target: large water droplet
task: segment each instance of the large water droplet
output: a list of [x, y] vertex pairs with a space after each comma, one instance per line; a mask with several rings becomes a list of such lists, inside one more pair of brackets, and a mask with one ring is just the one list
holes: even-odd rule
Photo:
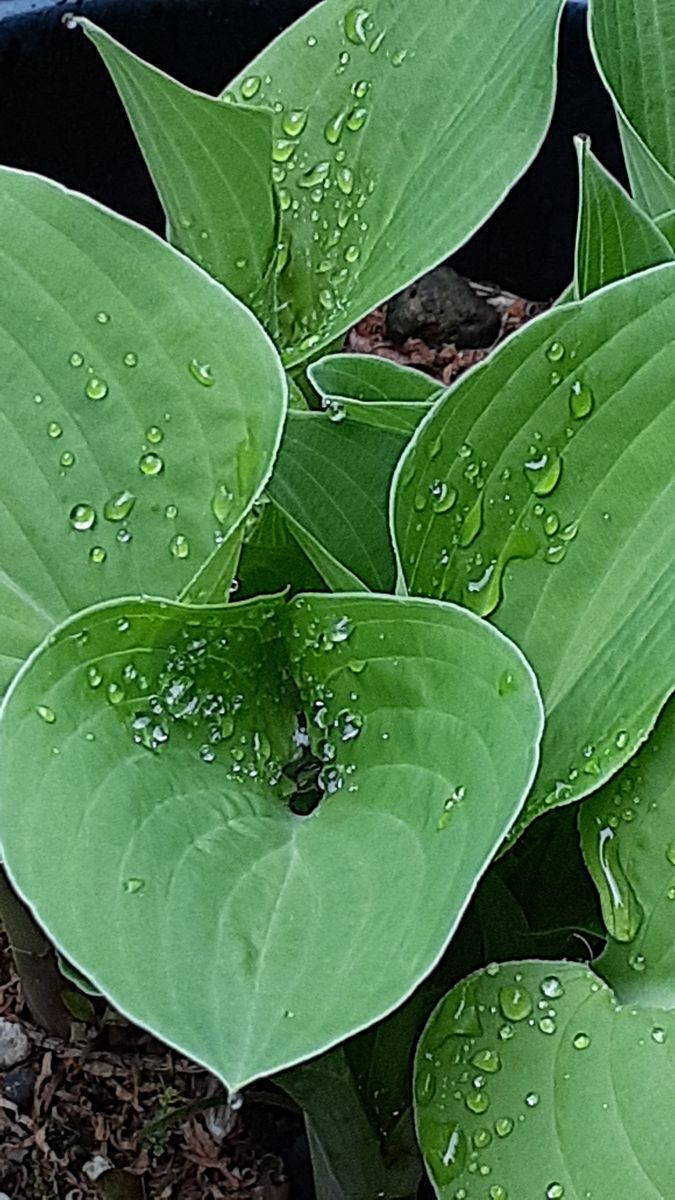
[[564, 989], [559, 979], [555, 976], [547, 976], [542, 981], [540, 985], [540, 989], [543, 995], [549, 999], [556, 999], [561, 998], [564, 994]]
[[73, 528], [78, 531], [85, 531], [90, 529], [94, 526], [96, 519], [95, 511], [92, 506], [86, 503], [81, 503], [74, 506], [71, 510], [69, 516], [70, 522]]
[[306, 127], [308, 116], [308, 110], [304, 109], [292, 109], [283, 114], [281, 124], [282, 130], [289, 138], [296, 138], [300, 136]]
[[558, 363], [565, 357], [565, 348], [562, 342], [556, 340], [549, 344], [546, 352], [546, 356], [550, 362]]
[[106, 520], [113, 522], [121, 521], [128, 517], [133, 509], [135, 502], [135, 497], [131, 492], [124, 490], [112, 497], [104, 504], [103, 515]]
[[591, 1039], [586, 1033], [580, 1032], [575, 1035], [573, 1039], [573, 1045], [576, 1050], [586, 1050], [590, 1045]]
[[370, 14], [367, 9], [360, 7], [354, 7], [349, 10], [345, 16], [344, 21], [344, 32], [349, 41], [356, 45], [365, 44], [367, 37], [367, 24], [369, 20]]
[[358, 80], [352, 86], [352, 94], [358, 99], [364, 99], [368, 92], [370, 87], [369, 81], [364, 80]]
[[47, 724], [52, 724], [55, 722], [56, 718], [54, 711], [49, 707], [42, 704], [36, 706], [35, 710], [38, 716]]
[[275, 163], [280, 164], [284, 164], [290, 161], [296, 150], [296, 144], [293, 140], [281, 138], [274, 141], [272, 149], [272, 158]]
[[155, 453], [149, 452], [141, 456], [138, 463], [139, 469], [144, 476], [157, 476], [163, 471], [164, 463], [162, 459]]
[[495, 1131], [498, 1137], [503, 1138], [507, 1137], [512, 1133], [514, 1126], [513, 1120], [509, 1118], [500, 1118], [495, 1123]]
[[221, 524], [225, 524], [230, 517], [233, 500], [233, 494], [225, 484], [218, 485], [218, 487], [212, 499], [211, 507], [216, 518]]
[[348, 113], [348, 109], [343, 109], [328, 121], [324, 129], [324, 135], [327, 142], [331, 145], [336, 145], [340, 140]]
[[553, 1182], [547, 1187], [545, 1195], [547, 1200], [561, 1200], [564, 1196], [564, 1188], [559, 1182]]
[[510, 1021], [521, 1021], [525, 1019], [531, 1014], [533, 1005], [532, 998], [528, 991], [518, 985], [502, 987], [499, 992], [499, 1004], [504, 1017]]
[[540, 497], [545, 497], [552, 493], [559, 482], [562, 472], [562, 459], [558, 456], [545, 453], [538, 459], [531, 459], [525, 463], [525, 471], [534, 494]]
[[106, 398], [109, 390], [106, 381], [98, 377], [92, 375], [85, 386], [85, 394], [90, 400], [100, 401]]
[[189, 543], [185, 536], [178, 534], [170, 541], [170, 549], [171, 553], [175, 558], [184, 559], [188, 557], [190, 552]]
[[215, 381], [209, 364], [202, 362], [193, 357], [188, 364], [188, 369], [192, 377], [200, 384], [205, 387], [212, 387]]
[[573, 418], [578, 420], [587, 417], [592, 412], [594, 405], [594, 396], [590, 387], [577, 380], [572, 386], [569, 401], [570, 412]]
[[304, 189], [310, 189], [322, 184], [324, 180], [328, 177], [330, 170], [330, 163], [327, 161], [320, 161], [310, 168], [306, 170], [298, 181], [298, 186]]
[[352, 132], [357, 132], [361, 130], [365, 124], [368, 116], [368, 111], [365, 107], [358, 106], [353, 109], [346, 119], [346, 128]]
[[111, 705], [116, 706], [120, 704], [125, 699], [125, 693], [123, 687], [115, 681], [111, 681], [106, 688], [106, 698]]
[[488, 1110], [490, 1103], [489, 1097], [485, 1091], [481, 1090], [476, 1090], [468, 1093], [465, 1099], [465, 1105], [471, 1112], [477, 1115], [483, 1114]]
[[490, 1074], [498, 1072], [501, 1068], [501, 1059], [499, 1053], [495, 1050], [489, 1048], [485, 1048], [476, 1052], [471, 1059], [471, 1063], [480, 1070]]
[[248, 101], [252, 99], [257, 95], [261, 88], [262, 82], [261, 77], [257, 75], [252, 75], [245, 78], [242, 82], [240, 89], [241, 95], [244, 100]]

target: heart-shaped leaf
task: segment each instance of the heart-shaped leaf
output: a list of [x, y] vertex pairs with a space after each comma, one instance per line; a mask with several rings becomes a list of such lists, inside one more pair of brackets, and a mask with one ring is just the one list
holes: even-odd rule
[[[63, 954], [123, 1012], [211, 1069], [233, 1088], [320, 1052], [394, 1009], [441, 956], [480, 876], [519, 810], [534, 773], [543, 716], [534, 677], [518, 649], [486, 624], [454, 606], [386, 597], [317, 596], [198, 608], [156, 601], [121, 601], [91, 609], [64, 624], [31, 659], [9, 690], [0, 714], [0, 823], [9, 875]], [[319, 769], [324, 797], [316, 811], [302, 818], [288, 806], [307, 811], [307, 790]], [[297, 724], [300, 711], [308, 715], [313, 758], [307, 755], [308, 736]]]
[[669, 0], [591, 0], [590, 36], [594, 54], [605, 83], [614, 100], [633, 193], [638, 203], [654, 216], [675, 207], [675, 147], [673, 86], [675, 81], [671, 48], [675, 39], [675, 11]]
[[672, 260], [674, 256], [670, 243], [658, 227], [631, 199], [591, 153], [586, 139], [576, 138], [576, 146], [579, 165], [581, 198], [576, 248], [575, 298], [582, 298], [600, 287], [655, 265]]
[[290, 413], [274, 474], [268, 486], [268, 494], [283, 513], [300, 544], [333, 591], [358, 588], [384, 592], [394, 590], [395, 565], [387, 518], [387, 501], [393, 470], [406, 444], [408, 432], [352, 420], [341, 401], [335, 401], [329, 413]]
[[613, 984], [623, 1003], [639, 1001], [675, 1008], [675, 948], [673, 944], [673, 915], [675, 911], [675, 703], [670, 700], [647, 744], [612, 782], [587, 799], [581, 807], [579, 817], [582, 846], [586, 860], [599, 891], [603, 914], [610, 936], [607, 950], [597, 962], [598, 971]]
[[274, 257], [278, 222], [271, 172], [272, 114], [240, 105], [227, 104], [189, 89], [137, 57], [85, 18], [76, 19], [99, 51], [117, 87], [167, 215], [167, 238], [250, 306], [255, 300], [263, 318], [270, 316], [271, 297], [262, 295]]
[[156, 237], [79, 196], [31, 175], [2, 169], [0, 173], [0, 214], [3, 285], [0, 301], [0, 356], [3, 364], [0, 415], [5, 461], [0, 489], [0, 688], [51, 628], [71, 613], [101, 599], [134, 591], [175, 597], [181, 594], [237, 526], [267, 481], [279, 443], [285, 412], [285, 380], [272, 344], [250, 313], [213, 280]]
[[246, 102], [275, 110], [274, 165], [283, 222], [278, 282], [280, 334], [290, 364], [304, 359], [461, 245], [497, 205], [534, 156], [549, 123], [555, 81], [555, 43], [562, 0], [503, 0], [497, 5], [471, 0], [448, 7], [447, 0], [425, 0], [423, 5], [391, 0], [373, 0], [362, 7], [349, 0], [325, 0], [292, 26], [256, 58], [228, 89]]
[[564, 1200], [606, 1200], [610, 1197], [670, 1200], [675, 1172], [675, 1144], [670, 1133], [675, 1102], [675, 1014], [657, 1009], [620, 1008], [612, 991], [587, 967], [570, 963], [524, 962], [489, 967], [453, 989], [436, 1009], [419, 1043], [415, 1069], [416, 1118], [419, 1140], [437, 1196], [443, 1200]]
[[409, 592], [458, 600], [493, 620], [524, 649], [540, 680], [547, 711], [541, 770], [523, 817], [530, 820], [548, 806], [586, 795], [617, 771], [643, 741], [675, 683], [675, 643], [671, 635], [675, 598], [675, 493], [671, 449], [675, 441], [675, 343], [675, 266], [664, 265], [593, 294], [582, 302], [557, 308], [519, 333], [440, 400], [414, 436], [396, 471], [391, 509], [401, 567]]

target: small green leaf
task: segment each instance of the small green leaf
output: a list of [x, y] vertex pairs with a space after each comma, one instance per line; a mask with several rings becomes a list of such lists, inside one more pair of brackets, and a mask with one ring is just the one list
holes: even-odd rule
[[613, 993], [589, 968], [571, 962], [535, 962], [496, 964], [468, 978], [445, 997], [432, 1016], [418, 1046], [415, 1068], [416, 1130], [438, 1200], [479, 1197], [494, 1200], [607, 1200], [611, 1197], [670, 1200], [675, 1169], [675, 1145], [670, 1133], [675, 1096], [675, 1013], [652, 1008], [620, 1008]]
[[272, 156], [283, 222], [278, 280], [280, 336], [289, 363], [304, 361], [380, 303], [457, 249], [480, 226], [535, 155], [549, 122], [555, 83], [555, 47], [562, 0], [503, 0], [497, 5], [471, 0], [455, 5], [449, 20], [447, 0], [426, 0], [422, 6], [391, 0], [373, 0], [362, 9], [347, 0], [326, 0], [286, 30], [251, 63], [228, 88], [243, 102], [276, 110]]
[[[531, 670], [516, 647], [485, 623], [450, 605], [385, 597], [315, 596], [193, 608], [162, 601], [125, 600], [89, 609], [55, 631], [19, 674], [0, 709], [0, 824], [8, 875], [61, 952], [123, 1013], [212, 1070], [233, 1089], [316, 1054], [392, 1011], [431, 969], [448, 943], [480, 876], [521, 807], [534, 773], [542, 724], [541, 704]], [[288, 804], [307, 766], [297, 721], [304, 710], [323, 799], [312, 815], [300, 817]]]
[[331, 398], [348, 398], [360, 401], [428, 401], [442, 389], [439, 382], [417, 370], [374, 355], [344, 353], [324, 356], [307, 367], [307, 375], [311, 383], [320, 396]]
[[386, 592], [394, 589], [395, 565], [387, 521], [387, 500], [392, 474], [407, 441], [406, 433], [358, 422], [348, 417], [341, 401], [336, 401], [329, 413], [290, 413], [276, 466], [267, 492], [282, 512], [299, 542], [333, 591], [358, 588]]
[[580, 176], [581, 202], [576, 250], [575, 298], [582, 298], [599, 288], [647, 268], [674, 259], [673, 251], [666, 237], [657, 226], [635, 203], [606, 171], [591, 153], [585, 139], [575, 138]]
[[675, 1007], [675, 949], [673, 945], [673, 914], [675, 910], [675, 705], [671, 700], [661, 716], [649, 741], [614, 780], [584, 802], [578, 815], [584, 856], [600, 894], [603, 912], [610, 938], [607, 950], [597, 962], [597, 970], [612, 985], [623, 1003], [644, 1002], [668, 1008]]
[[[272, 114], [220, 101], [189, 89], [139, 58], [83, 17], [76, 20], [99, 51], [117, 87], [167, 215], [167, 238], [249, 305], [263, 289], [278, 238], [276, 209], [271, 174]], [[269, 305], [260, 314], [266, 317]]]
[[73, 612], [101, 599], [134, 591], [175, 597], [187, 590], [205, 565], [221, 555], [215, 542], [228, 539], [264, 486], [274, 461], [285, 414], [285, 380], [274, 347], [250, 313], [223, 288], [158, 238], [83, 198], [32, 175], [0, 170], [0, 251], [4, 281], [0, 303], [0, 349], [4, 379], [0, 409], [5, 460], [0, 528], [0, 688], [50, 629]]
[[363, 401], [340, 398], [328, 399], [328, 406], [341, 408], [352, 421], [358, 421], [379, 429], [403, 434], [406, 443], [422, 419], [430, 412], [431, 402], [409, 401], [402, 402], [392, 401]]
[[675, 681], [675, 643], [670, 635], [675, 593], [675, 495], [671, 448], [675, 441], [675, 408], [672, 379], [675, 368], [675, 267], [663, 265], [553, 311], [524, 329], [440, 400], [419, 428], [398, 466], [392, 493], [392, 515], [400, 564], [409, 593], [456, 600], [493, 620], [522, 647], [538, 674], [547, 710], [541, 769], [523, 818], [532, 819], [548, 807], [589, 794], [618, 770], [646, 738]]

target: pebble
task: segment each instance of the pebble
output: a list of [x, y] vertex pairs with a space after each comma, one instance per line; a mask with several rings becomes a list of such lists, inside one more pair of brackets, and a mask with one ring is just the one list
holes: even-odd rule
[[27, 1058], [30, 1053], [30, 1043], [27, 1036], [19, 1023], [0, 1018], [0, 1070], [6, 1070], [13, 1067]]
[[82, 1170], [89, 1180], [95, 1181], [106, 1172], [111, 1170], [113, 1166], [111, 1160], [102, 1155], [96, 1155], [84, 1164]]

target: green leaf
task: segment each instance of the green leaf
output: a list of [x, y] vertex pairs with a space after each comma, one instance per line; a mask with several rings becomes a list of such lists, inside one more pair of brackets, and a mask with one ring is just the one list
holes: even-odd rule
[[[263, 488], [277, 452], [285, 413], [285, 381], [274, 347], [249, 312], [214, 281], [159, 239], [87, 200], [36, 177], [4, 169], [0, 171], [0, 214], [3, 287], [0, 299], [0, 357], [4, 366], [0, 414], [5, 461], [1, 494], [0, 551], [0, 688], [50, 629], [69, 614], [105, 597], [138, 592], [175, 597], [188, 589], [195, 575], [215, 556], [214, 533], [227, 540]], [[214, 499], [220, 520], [208, 518]]]
[[675, 11], [669, 0], [590, 0], [590, 34], [593, 51], [601, 74], [615, 104], [632, 190], [637, 202], [653, 216], [675, 207], [675, 104], [673, 97], [675, 86], [672, 47], [675, 37]]
[[664, 711], [648, 743], [613, 781], [587, 800], [580, 809], [579, 822], [583, 850], [590, 871], [597, 886], [610, 939], [606, 951], [597, 963], [597, 969], [615, 989], [623, 1003], [645, 1002], [675, 1008], [675, 955], [672, 932], [675, 891], [675, 704], [671, 701]]
[[268, 494], [283, 513], [292, 531], [315, 566], [332, 590], [361, 589], [386, 592], [394, 589], [395, 567], [387, 520], [387, 498], [394, 468], [408, 438], [397, 430], [374, 427], [347, 417], [342, 406], [329, 413], [290, 413], [275, 470], [268, 487]]
[[[450, 605], [385, 597], [313, 596], [290, 602], [272, 599], [207, 608], [132, 599], [88, 609], [53, 633], [12, 684], [0, 712], [0, 824], [8, 875], [62, 953], [124, 1014], [207, 1066], [233, 1089], [320, 1052], [393, 1010], [431, 969], [451, 937], [478, 879], [522, 805], [534, 772], [543, 713], [532, 672], [516, 647], [485, 623]], [[287, 804], [295, 771], [307, 768], [296, 730], [299, 711], [307, 713], [325, 796], [316, 812], [301, 818]], [[507, 675], [512, 682], [505, 696], [498, 685]]]
[[675, 1146], [670, 1133], [675, 1094], [675, 1013], [618, 1006], [615, 996], [590, 969], [582, 965], [539, 961], [496, 965], [467, 979], [444, 998], [426, 1028], [416, 1053], [415, 1080], [417, 1130], [428, 1172], [440, 1200], [464, 1196], [506, 1200], [584, 1200], [589, 1196], [604, 1200], [613, 1197], [668, 1200], [675, 1171]]
[[359, 421], [375, 428], [404, 434], [404, 440], [401, 449], [417, 427], [421, 420], [430, 412], [431, 402], [407, 401], [403, 402], [391, 401], [363, 401], [338, 398], [329, 401], [329, 408], [336, 412], [341, 410], [353, 421]]
[[[99, 51], [117, 87], [167, 216], [167, 238], [249, 305], [264, 287], [278, 238], [276, 207], [271, 175], [272, 114], [226, 103], [189, 89], [126, 50], [123, 46], [83, 17], [76, 20]], [[269, 305], [261, 313], [266, 317]]]
[[409, 593], [456, 600], [487, 616], [520, 645], [538, 674], [547, 710], [541, 769], [523, 819], [532, 819], [550, 805], [567, 802], [593, 791], [621, 767], [646, 737], [675, 682], [675, 645], [671, 636], [675, 590], [675, 496], [671, 448], [675, 441], [675, 405], [672, 382], [675, 371], [675, 268], [667, 264], [596, 293], [582, 302], [555, 309], [523, 330], [440, 400], [420, 427], [399, 464], [393, 486], [392, 515], [400, 563]]
[[373, 355], [344, 353], [326, 356], [312, 363], [307, 369], [307, 375], [311, 383], [320, 396], [330, 398], [348, 398], [360, 401], [428, 401], [442, 390], [438, 381], [413, 368]]
[[264, 594], [286, 593], [292, 595], [305, 591], [324, 591], [322, 579], [293, 536], [282, 514], [272, 503], [266, 503], [263, 508], [261, 516], [254, 529], [243, 545], [237, 571], [238, 587], [236, 593], [238, 599], [245, 599]]
[[655, 223], [667, 239], [671, 247], [675, 249], [675, 210], [665, 212], [655, 219]]
[[657, 226], [631, 199], [591, 153], [586, 139], [575, 138], [580, 176], [581, 201], [576, 248], [575, 298], [581, 298], [608, 284], [650, 267], [674, 259], [673, 251], [667, 239]]
[[276, 117], [274, 153], [283, 218], [283, 254], [278, 282], [282, 342], [289, 362], [301, 361], [464, 243], [492, 212], [535, 155], [550, 120], [555, 80], [555, 48], [561, 0], [502, 0], [498, 6], [470, 0], [455, 5], [449, 19], [447, 0], [425, 0], [424, 5], [377, 0], [360, 9], [346, 0], [325, 0], [283, 33], [230, 86], [241, 99], [270, 108], [282, 106]]

